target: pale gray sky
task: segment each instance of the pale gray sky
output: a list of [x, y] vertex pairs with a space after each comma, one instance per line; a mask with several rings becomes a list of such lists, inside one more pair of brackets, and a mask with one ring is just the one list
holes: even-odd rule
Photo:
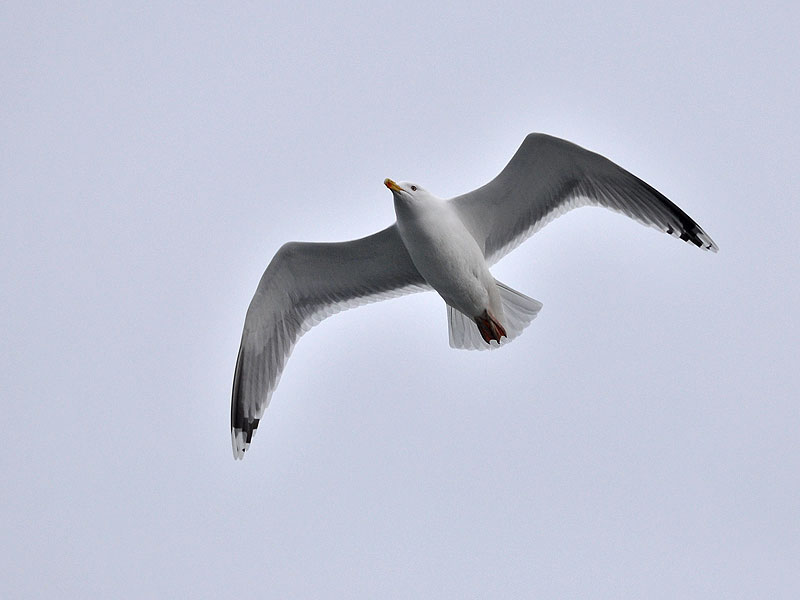
[[[796, 598], [800, 590], [800, 371], [798, 367], [798, 210], [800, 19], [794, 3], [654, 3], [450, 4], [375, 2], [326, 6], [92, 3], [65, 10], [53, 3], [5, 2], [0, 9], [0, 196], [2, 200], [2, 451], [0, 455], [0, 596], [13, 597], [487, 598]], [[245, 461], [232, 461], [229, 430], [230, 387], [245, 309], [272, 254], [287, 240], [343, 240], [369, 234], [395, 220], [384, 177], [418, 181], [443, 198], [470, 190], [494, 177], [529, 131], [548, 132], [604, 154], [657, 187], [700, 223], [721, 247], [715, 256], [601, 209], [582, 209], [555, 221], [493, 268], [496, 277], [545, 304], [526, 334], [501, 351], [475, 354], [448, 348], [444, 303], [433, 292], [385, 302], [337, 315], [301, 338]]]

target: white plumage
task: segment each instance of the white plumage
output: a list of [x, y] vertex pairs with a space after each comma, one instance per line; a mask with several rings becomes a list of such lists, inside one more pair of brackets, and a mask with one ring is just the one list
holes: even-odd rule
[[484, 349], [500, 346], [517, 337], [536, 315], [542, 304], [494, 280], [488, 268], [553, 218], [575, 207], [590, 204], [604, 206], [707, 250], [717, 252], [717, 246], [698, 224], [658, 191], [604, 157], [566, 141], [542, 134], [530, 134], [502, 172], [488, 184], [450, 200], [440, 200], [416, 184], [384, 182], [393, 192], [397, 222], [386, 229], [362, 239], [337, 243], [287, 243], [279, 250], [264, 273], [248, 309], [234, 376], [231, 412], [231, 430], [234, 457], [242, 458], [275, 388], [286, 361], [297, 339], [315, 324], [341, 310], [411, 292], [435, 289], [447, 303], [450, 345], [457, 348]]

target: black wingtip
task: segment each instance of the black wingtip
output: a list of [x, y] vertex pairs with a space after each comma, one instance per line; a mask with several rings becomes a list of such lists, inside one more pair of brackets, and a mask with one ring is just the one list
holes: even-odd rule
[[[709, 250], [716, 253], [718, 251], [718, 247], [705, 231], [692, 221], [687, 223], [685, 228], [680, 232], [679, 239], [692, 244], [703, 250]], [[668, 228], [666, 232], [671, 235], [675, 235], [673, 228]]]
[[650, 185], [637, 177], [638, 183], [651, 194], [660, 200], [663, 205], [667, 208], [673, 219], [672, 225], [667, 225], [664, 231], [670, 235], [692, 244], [703, 250], [718, 251], [718, 247], [706, 232], [687, 214], [679, 207], [660, 192]]
[[258, 427], [259, 419], [243, 420], [240, 425], [234, 425], [231, 429], [231, 434], [233, 455], [236, 460], [241, 460], [248, 449], [256, 429]]

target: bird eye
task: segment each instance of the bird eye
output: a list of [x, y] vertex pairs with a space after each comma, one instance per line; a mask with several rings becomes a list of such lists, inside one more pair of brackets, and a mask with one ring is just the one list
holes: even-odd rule
[[413, 191], [416, 191], [417, 190], [417, 186], [413, 185], [411, 187], [410, 185], [410, 189]]

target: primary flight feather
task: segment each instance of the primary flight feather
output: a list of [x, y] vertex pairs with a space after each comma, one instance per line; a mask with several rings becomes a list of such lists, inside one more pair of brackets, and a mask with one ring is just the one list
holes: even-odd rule
[[347, 308], [417, 291], [435, 289], [447, 303], [449, 342], [454, 348], [487, 349], [498, 347], [516, 338], [537, 314], [542, 304], [493, 279], [488, 268], [556, 216], [582, 205], [602, 205], [706, 250], [718, 251], [716, 244], [695, 221], [657, 190], [604, 157], [569, 142], [543, 134], [530, 134], [497, 178], [472, 192], [447, 200], [437, 198], [415, 183], [385, 181], [393, 196], [397, 223], [377, 233], [357, 240], [337, 243], [287, 243], [276, 253], [262, 277], [247, 312], [234, 375], [231, 411], [231, 430], [234, 458], [242, 458], [276, 387], [286, 361], [299, 337], [322, 319]]

